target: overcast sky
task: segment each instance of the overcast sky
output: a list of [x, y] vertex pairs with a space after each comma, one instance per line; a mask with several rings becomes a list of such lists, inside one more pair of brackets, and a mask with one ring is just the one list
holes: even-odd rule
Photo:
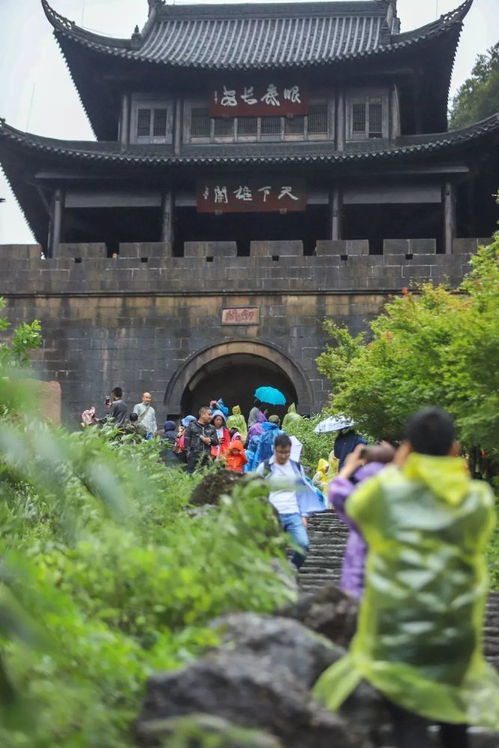
[[[0, 0], [0, 116], [16, 128], [55, 138], [91, 140], [93, 136], [61, 53], [52, 34], [52, 29], [43, 12], [40, 0]], [[64, 16], [91, 30], [116, 37], [129, 37], [137, 23], [141, 27], [147, 18], [148, 0], [51, 0], [52, 6]], [[451, 91], [451, 95], [469, 75], [476, 55], [492, 46], [498, 39], [499, 0], [475, 0], [466, 20], [455, 63]], [[6, 197], [6, 203], [0, 205], [0, 243], [32, 243], [33, 237], [3, 175], [0, 172], [0, 197]], [[432, 21], [439, 15], [455, 8], [461, 0], [398, 0], [398, 12], [404, 32]]]

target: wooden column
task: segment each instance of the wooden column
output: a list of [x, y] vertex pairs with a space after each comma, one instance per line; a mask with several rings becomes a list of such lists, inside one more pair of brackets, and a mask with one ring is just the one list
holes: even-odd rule
[[63, 215], [64, 199], [64, 194], [62, 188], [57, 188], [54, 194], [52, 206], [51, 234], [51, 238], [49, 250], [49, 257], [53, 257], [57, 256], [58, 246], [61, 243]]
[[345, 109], [345, 96], [343, 87], [337, 89], [336, 100], [336, 146], [338, 151], [344, 151], [345, 145], [345, 128], [346, 124]]
[[122, 97], [121, 118], [120, 125], [120, 143], [123, 151], [130, 142], [130, 98], [129, 94], [123, 94]]
[[174, 204], [172, 191], [170, 190], [163, 194], [162, 214], [161, 242], [169, 243], [172, 248], [173, 246], [174, 235], [173, 230], [173, 222]]
[[400, 106], [399, 101], [398, 88], [395, 83], [390, 90], [390, 138], [393, 140], [400, 136], [401, 129], [400, 120]]
[[342, 191], [337, 188], [331, 190], [329, 194], [330, 222], [330, 234], [332, 240], [337, 240], [342, 238]]
[[183, 111], [182, 100], [181, 96], [177, 96], [175, 104], [175, 115], [174, 138], [174, 151], [175, 155], [180, 155], [182, 143], [183, 118], [182, 113]]
[[444, 252], [451, 255], [453, 246], [453, 240], [455, 236], [456, 226], [455, 192], [454, 186], [451, 182], [445, 182], [442, 189], [443, 222], [444, 224]]

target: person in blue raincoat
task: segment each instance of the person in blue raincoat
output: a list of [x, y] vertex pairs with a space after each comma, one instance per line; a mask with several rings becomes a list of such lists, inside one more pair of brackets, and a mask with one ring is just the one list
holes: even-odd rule
[[270, 482], [270, 489], [269, 500], [277, 512], [281, 526], [291, 537], [297, 547], [292, 556], [291, 561], [297, 570], [304, 564], [309, 547], [309, 542], [306, 525], [306, 517], [311, 513], [325, 510], [314, 489], [309, 486], [302, 465], [290, 459], [291, 449], [291, 439], [287, 434], [281, 433], [275, 439], [273, 456], [259, 465], [255, 473]]

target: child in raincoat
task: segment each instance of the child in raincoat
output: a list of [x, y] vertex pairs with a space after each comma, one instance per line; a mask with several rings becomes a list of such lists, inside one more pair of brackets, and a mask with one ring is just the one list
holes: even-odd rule
[[318, 462], [316, 472], [313, 477], [313, 484], [319, 488], [325, 499], [327, 499], [328, 493], [328, 487], [330, 482], [337, 473], [338, 465], [338, 459], [334, 457], [332, 450], [327, 461], [325, 458], [320, 458]]
[[487, 483], [471, 480], [463, 459], [457, 456], [454, 425], [450, 416], [438, 408], [428, 408], [415, 414], [407, 424], [407, 440], [396, 455], [395, 463], [365, 482], [350, 495], [346, 511], [362, 532], [368, 546], [364, 593], [359, 612], [358, 628], [348, 654], [323, 673], [314, 687], [314, 695], [335, 711], [364, 678], [385, 695], [392, 716], [395, 745], [425, 747], [434, 745], [427, 734], [428, 720], [440, 723], [441, 745], [447, 748], [467, 747], [467, 724], [499, 730], [499, 675], [485, 662], [482, 651], [482, 628], [487, 589], [487, 570], [483, 554], [495, 522], [493, 495]]
[[246, 456], [240, 433], [235, 433], [231, 441], [229, 447], [225, 453], [224, 458], [227, 469], [232, 471], [241, 473], [244, 471], [244, 467], [248, 460]]

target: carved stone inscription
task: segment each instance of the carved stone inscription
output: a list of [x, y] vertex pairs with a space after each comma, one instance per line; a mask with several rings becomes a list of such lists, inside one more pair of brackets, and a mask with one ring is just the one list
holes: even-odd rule
[[259, 309], [254, 307], [252, 308], [226, 308], [222, 310], [222, 325], [259, 325]]

